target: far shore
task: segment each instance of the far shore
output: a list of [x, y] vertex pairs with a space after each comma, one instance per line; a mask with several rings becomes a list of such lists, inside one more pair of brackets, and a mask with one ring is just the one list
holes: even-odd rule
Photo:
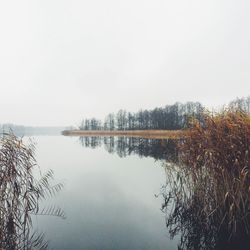
[[93, 137], [97, 136], [106, 137], [114, 136], [121, 137], [119, 136], [132, 137], [138, 137], [148, 139], [179, 139], [184, 137], [185, 135], [185, 131], [181, 130], [121, 130], [108, 131], [104, 130], [66, 130], [62, 131], [62, 134], [66, 136], [82, 136], [89, 137], [87, 136]]

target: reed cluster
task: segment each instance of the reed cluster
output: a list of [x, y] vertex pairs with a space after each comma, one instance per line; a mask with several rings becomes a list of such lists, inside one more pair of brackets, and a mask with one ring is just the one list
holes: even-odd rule
[[43, 234], [37, 234], [32, 227], [32, 215], [37, 214], [51, 214], [63, 217], [64, 215], [60, 209], [55, 208], [41, 209], [39, 206], [39, 201], [46, 198], [46, 196], [55, 194], [57, 192], [62, 188], [62, 184], [51, 185], [51, 181], [53, 177], [53, 172], [49, 171], [38, 180], [34, 176], [34, 170], [37, 166], [34, 154], [35, 147], [33, 142], [26, 144], [20, 139], [13, 134], [3, 134], [0, 139], [0, 249], [10, 249], [14, 250], [19, 249], [46, 249], [48, 246]]
[[247, 249], [250, 236], [250, 118], [249, 114], [238, 111], [232, 111], [228, 110], [217, 114], [204, 114], [204, 120], [200, 122], [194, 120], [184, 139], [179, 142], [179, 156], [182, 164], [174, 167], [169, 165], [166, 169], [168, 179], [168, 183], [171, 187], [165, 195], [165, 202], [162, 209], [167, 210], [171, 203], [172, 209], [168, 210], [167, 226], [170, 226], [170, 231], [173, 237], [178, 232], [182, 232], [182, 243], [183, 249], [223, 249], [221, 247], [225, 242], [230, 243], [225, 249], [227, 249], [234, 244], [240, 249], [237, 244], [245, 242], [242, 246], [242, 249]]

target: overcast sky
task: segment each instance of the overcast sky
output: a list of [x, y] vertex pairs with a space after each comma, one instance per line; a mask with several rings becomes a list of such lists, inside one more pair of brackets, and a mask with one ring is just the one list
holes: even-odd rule
[[175, 0], [59, 0], [1, 1], [0, 5], [0, 102], [1, 107], [0, 123], [8, 122], [27, 125], [77, 125], [83, 117], [103, 117], [110, 112], [115, 112], [121, 108], [134, 111], [144, 108], [152, 108], [176, 102], [199, 101], [211, 107], [221, 105], [237, 97], [250, 95], [250, 1], [245, 0], [205, 0]]

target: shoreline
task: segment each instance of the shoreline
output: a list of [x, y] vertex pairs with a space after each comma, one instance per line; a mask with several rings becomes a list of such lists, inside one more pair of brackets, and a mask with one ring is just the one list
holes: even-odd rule
[[118, 130], [111, 131], [99, 130], [65, 130], [60, 133], [65, 136], [83, 136], [87, 137], [88, 136], [97, 137], [99, 136], [104, 137], [108, 137], [112, 136], [121, 137], [123, 136], [128, 137], [138, 137], [148, 139], [179, 139], [184, 137], [185, 135], [185, 131], [181, 130], [122, 130], [124, 131]]

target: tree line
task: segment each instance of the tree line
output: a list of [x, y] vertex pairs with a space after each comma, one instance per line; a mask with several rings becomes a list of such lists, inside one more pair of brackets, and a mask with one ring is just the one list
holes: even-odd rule
[[79, 128], [81, 130], [137, 130], [160, 129], [164, 129], [175, 130], [183, 128], [187, 126], [189, 121], [190, 117], [201, 118], [201, 113], [205, 110], [201, 103], [197, 102], [188, 102], [184, 104], [180, 103], [176, 103], [172, 105], [168, 105], [162, 108], [156, 108], [152, 110], [141, 110], [135, 113], [129, 112], [125, 110], [119, 110], [116, 114], [112, 113], [108, 114], [104, 120], [104, 121], [95, 118], [89, 119], [83, 119]]
[[230, 109], [235, 110], [240, 110], [246, 113], [250, 113], [250, 96], [243, 98], [238, 98], [230, 102], [228, 106], [229, 106]]
[[[205, 108], [201, 103], [197, 102], [193, 102], [181, 103], [177, 102], [172, 105], [168, 105], [150, 110], [144, 109], [134, 113], [126, 111], [121, 109], [116, 113], [109, 113], [103, 121], [99, 119], [94, 118], [88, 119], [83, 119], [79, 128], [81, 130], [147, 130], [151, 129], [158, 130], [175, 130], [182, 129], [187, 127], [189, 123], [191, 118], [195, 118], [202, 122], [202, 113], [204, 112]], [[250, 113], [250, 96], [244, 98], [238, 98], [230, 102], [226, 107], [236, 110], [241, 110], [245, 112]]]
[[29, 135], [27, 136], [34, 135], [58, 135], [62, 133], [60, 132], [66, 128], [64, 127], [42, 127], [28, 126], [18, 125], [7, 123], [5, 124], [0, 124], [0, 133], [8, 133], [11, 131], [16, 135], [20, 136]]

